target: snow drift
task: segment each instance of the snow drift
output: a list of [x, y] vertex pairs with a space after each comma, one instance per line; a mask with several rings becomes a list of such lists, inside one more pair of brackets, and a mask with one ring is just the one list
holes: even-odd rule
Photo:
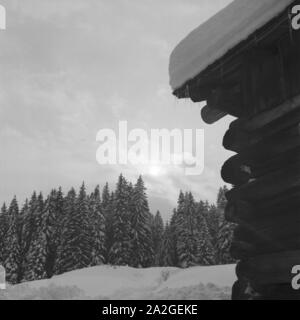
[[0, 299], [7, 299], [14, 300], [18, 299], [60, 300], [83, 299], [96, 299], [100, 300], [111, 299], [115, 299], [120, 300], [124, 299], [133, 300], [145, 299], [154, 300], [226, 300], [230, 299], [232, 285], [236, 279], [234, 265], [229, 265], [225, 266], [205, 267], [195, 267], [187, 269], [165, 268], [136, 269], [128, 267], [123, 267], [101, 266], [83, 269], [71, 272], [45, 280], [35, 281], [9, 287], [6, 290], [0, 291]]
[[205, 23], [190, 33], [184, 40], [180, 42], [171, 55], [169, 68], [170, 78], [170, 83], [173, 90], [177, 89], [203, 71], [211, 64], [220, 58], [243, 40], [247, 39], [251, 34], [281, 13], [285, 9], [295, 0], [235, 0], [229, 5]]

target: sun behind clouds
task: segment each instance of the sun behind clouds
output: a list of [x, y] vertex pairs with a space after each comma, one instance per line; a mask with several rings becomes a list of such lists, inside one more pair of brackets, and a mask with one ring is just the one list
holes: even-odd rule
[[158, 165], [150, 165], [148, 171], [149, 175], [157, 177], [160, 176], [164, 175], [166, 172], [166, 171], [162, 166]]

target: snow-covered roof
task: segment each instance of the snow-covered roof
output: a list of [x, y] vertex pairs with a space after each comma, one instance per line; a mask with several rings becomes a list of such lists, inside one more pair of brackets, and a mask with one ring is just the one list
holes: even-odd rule
[[291, 4], [296, 0], [235, 0], [225, 8], [206, 22], [193, 31], [182, 41], [178, 45], [171, 54], [169, 70], [170, 76], [170, 83], [173, 90], [180, 88], [188, 81], [192, 79], [207, 68], [210, 65], [219, 59], [241, 42], [278, 15]]

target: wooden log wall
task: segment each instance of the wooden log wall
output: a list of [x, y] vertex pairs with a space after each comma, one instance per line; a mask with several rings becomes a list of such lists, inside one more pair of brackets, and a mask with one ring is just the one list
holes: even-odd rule
[[275, 108], [250, 118], [239, 119], [233, 122], [224, 138], [223, 145], [227, 149], [238, 153], [227, 161], [222, 168], [222, 176], [225, 181], [233, 185], [233, 189], [227, 193], [228, 204], [225, 211], [226, 219], [237, 224], [231, 249], [231, 254], [238, 260], [237, 271], [238, 280], [233, 289], [233, 299], [300, 299], [300, 292], [293, 290], [291, 284], [293, 276], [291, 272], [293, 267], [300, 264], [300, 102], [299, 96]]

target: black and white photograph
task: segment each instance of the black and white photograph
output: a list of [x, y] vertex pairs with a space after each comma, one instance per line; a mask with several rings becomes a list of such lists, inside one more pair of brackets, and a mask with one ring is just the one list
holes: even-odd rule
[[[92, 300], [98, 303], [98, 319], [129, 318], [156, 315], [199, 315], [202, 300], [300, 300], [300, 0], [0, 0], [0, 300], [36, 300]], [[143, 301], [146, 305], [143, 309], [137, 304]]]

